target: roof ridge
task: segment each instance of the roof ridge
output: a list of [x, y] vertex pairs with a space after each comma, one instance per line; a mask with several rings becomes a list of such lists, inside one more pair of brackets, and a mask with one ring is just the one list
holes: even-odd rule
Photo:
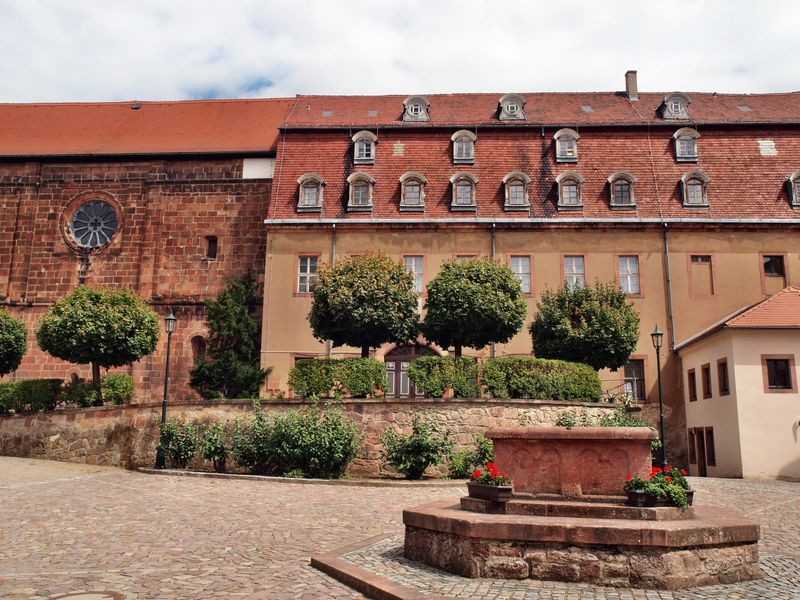
[[104, 106], [128, 106], [132, 104], [151, 105], [174, 105], [197, 104], [226, 104], [231, 103], [285, 101], [290, 102], [295, 100], [295, 98], [289, 97], [270, 97], [268, 98], [244, 98], [200, 99], [162, 100], [140, 100], [136, 99], [117, 101], [85, 101], [63, 102], [32, 102], [28, 103], [0, 102], [0, 108], [16, 107], [81, 106], [89, 107]]

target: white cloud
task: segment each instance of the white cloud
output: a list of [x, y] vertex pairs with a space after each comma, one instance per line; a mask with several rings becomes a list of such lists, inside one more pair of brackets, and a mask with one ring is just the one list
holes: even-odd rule
[[641, 91], [771, 92], [798, 88], [796, 23], [800, 22], [800, 4], [788, 0], [756, 3], [743, 0], [672, 1], [668, 3], [634, 1], [608, 2], [577, 0], [561, 4], [523, 0], [447, 0], [361, 1], [145, 0], [135, 2], [116, 0], [0, 0], [0, 102], [200, 98], [204, 97], [293, 96], [297, 93], [336, 94], [424, 93], [474, 91], [593, 91], [622, 89], [625, 69], [637, 68]]

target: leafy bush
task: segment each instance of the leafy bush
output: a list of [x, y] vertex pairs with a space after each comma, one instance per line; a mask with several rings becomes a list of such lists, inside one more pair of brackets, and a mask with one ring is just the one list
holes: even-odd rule
[[312, 408], [301, 411], [290, 411], [276, 415], [272, 420], [271, 447], [274, 459], [282, 473], [301, 471], [307, 477], [336, 478], [341, 477], [361, 446], [358, 426], [354, 421], [344, 416], [340, 407], [330, 407], [323, 411], [316, 405]]
[[27, 329], [23, 321], [13, 317], [6, 310], [0, 310], [0, 375], [4, 375], [13, 371], [18, 367], [27, 349]]
[[482, 382], [490, 396], [497, 398], [527, 398], [572, 401], [583, 401], [598, 402], [603, 392], [597, 372], [588, 365], [547, 359], [503, 357], [492, 359], [486, 359], [483, 363], [481, 372]]
[[61, 396], [61, 400], [68, 404], [76, 404], [83, 407], [96, 406], [100, 404], [100, 399], [93, 385], [80, 378], [78, 378], [64, 385]]
[[108, 374], [102, 378], [101, 385], [103, 399], [115, 405], [129, 404], [133, 400], [134, 387], [133, 378], [125, 374]]
[[382, 454], [383, 460], [408, 479], [413, 480], [421, 479], [426, 469], [432, 465], [438, 465], [448, 457], [453, 446], [448, 430], [442, 431], [431, 419], [422, 417], [418, 412], [413, 415], [412, 432], [408, 435], [404, 435], [393, 429], [388, 429], [380, 436], [380, 440], [384, 447]]
[[407, 371], [410, 379], [418, 391], [422, 391], [428, 397], [442, 397], [448, 388], [453, 390], [455, 398], [476, 398], [478, 394], [477, 377], [478, 372], [477, 361], [474, 357], [455, 358], [451, 357], [428, 356], [412, 360]]
[[485, 465], [493, 460], [493, 444], [491, 439], [487, 438], [482, 434], [475, 435], [475, 444], [474, 448], [465, 448], [453, 455], [450, 460], [449, 471], [449, 477], [456, 479], [462, 479], [471, 477], [472, 473], [480, 466]]
[[13, 381], [7, 382], [0, 382], [0, 415], [11, 411], [17, 411], [18, 407], [16, 394], [17, 382]]
[[161, 427], [161, 432], [160, 445], [164, 450], [166, 457], [169, 458], [173, 466], [183, 469], [187, 467], [189, 460], [194, 457], [197, 449], [198, 441], [198, 430], [194, 423], [182, 419], [171, 419]]
[[384, 363], [375, 359], [353, 358], [351, 359], [310, 359], [298, 361], [296, 365], [290, 372], [288, 381], [297, 396], [308, 398], [316, 398], [329, 397], [332, 393], [337, 396], [346, 395], [353, 397], [365, 397], [372, 394], [377, 390], [386, 390], [386, 369]]
[[231, 439], [231, 453], [236, 463], [241, 466], [256, 474], [263, 474], [274, 473], [276, 469], [272, 455], [271, 442], [271, 423], [265, 413], [261, 409], [259, 400], [254, 400], [254, 413], [252, 417], [241, 416], [236, 418], [233, 425]]
[[225, 434], [222, 424], [218, 422], [212, 425], [204, 432], [200, 446], [200, 455], [204, 459], [212, 462], [216, 472], [224, 472], [228, 453]]
[[615, 408], [613, 415], [605, 415], [600, 418], [598, 422], [598, 427], [652, 427], [651, 424], [630, 414], [624, 407], [620, 406], [620, 407]]
[[46, 411], [54, 409], [60, 399], [62, 381], [59, 379], [34, 379], [18, 381], [16, 387], [14, 394], [19, 412], [27, 409], [31, 412]]

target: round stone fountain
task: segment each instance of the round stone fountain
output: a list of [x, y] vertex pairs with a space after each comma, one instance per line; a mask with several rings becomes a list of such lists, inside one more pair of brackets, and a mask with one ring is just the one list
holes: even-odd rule
[[512, 478], [513, 494], [508, 501], [500, 502], [464, 497], [459, 504], [436, 502], [404, 510], [405, 557], [467, 577], [542, 579], [639, 588], [676, 589], [761, 578], [758, 555], [759, 526], [732, 510], [702, 505], [685, 508], [627, 506], [623, 490], [626, 477], [647, 476], [651, 467], [650, 442], [658, 437], [650, 428], [597, 428], [521, 427], [489, 430], [486, 435], [494, 441], [495, 465]]

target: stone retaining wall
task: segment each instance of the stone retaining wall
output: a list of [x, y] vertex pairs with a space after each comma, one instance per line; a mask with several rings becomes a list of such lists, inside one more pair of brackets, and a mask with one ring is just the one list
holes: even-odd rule
[[[28, 415], [0, 416], [0, 454], [133, 468], [153, 465], [158, 437], [161, 405], [154, 403], [128, 406], [73, 409]], [[426, 399], [410, 401], [390, 401], [364, 399], [345, 401], [344, 406], [346, 414], [358, 422], [364, 434], [363, 446], [349, 471], [352, 475], [376, 476], [394, 473], [381, 464], [379, 435], [389, 426], [409, 431], [413, 415], [417, 411], [427, 412], [437, 422], [450, 431], [457, 449], [472, 442], [476, 434], [485, 432], [489, 427], [510, 427], [523, 423], [533, 425], [554, 424], [560, 412], [584, 410], [595, 416], [613, 412], [613, 405], [583, 404], [529, 400]], [[169, 406], [168, 418], [181, 416], [195, 420], [217, 421], [230, 419], [252, 411], [250, 401], [234, 401], [225, 403], [175, 404]], [[262, 408], [268, 412], [278, 412], [308, 406], [301, 400], [262, 401]], [[444, 469], [440, 468], [436, 474], [444, 474]]]

